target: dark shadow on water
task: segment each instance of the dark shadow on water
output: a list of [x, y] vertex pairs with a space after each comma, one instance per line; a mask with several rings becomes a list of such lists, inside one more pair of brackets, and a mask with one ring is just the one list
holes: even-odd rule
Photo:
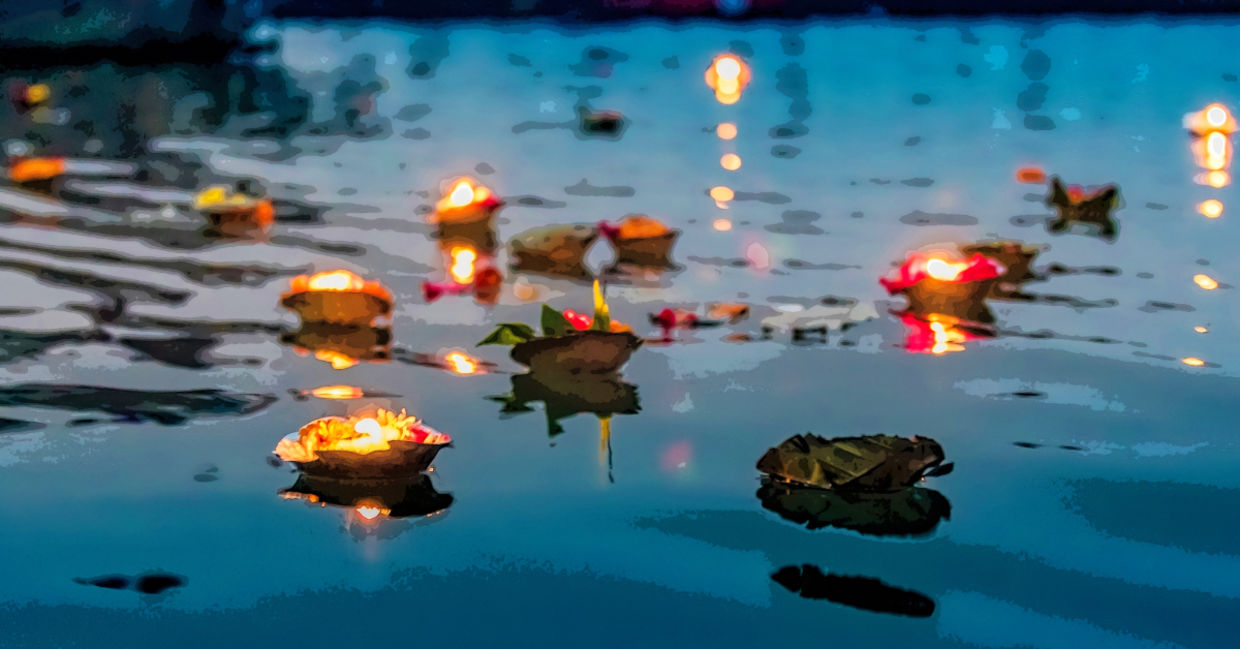
[[199, 417], [247, 415], [262, 410], [275, 401], [276, 397], [266, 394], [236, 393], [213, 389], [170, 392], [131, 390], [98, 386], [27, 383], [0, 388], [0, 406], [24, 406], [72, 411], [99, 411], [119, 416], [115, 423], [139, 423], [147, 421], [169, 426], [178, 425]]
[[511, 415], [534, 411], [532, 403], [543, 402], [547, 422], [548, 435], [553, 437], [565, 431], [559, 421], [578, 414], [589, 413], [604, 418], [617, 414], [636, 414], [641, 410], [636, 386], [622, 382], [618, 375], [588, 376], [552, 375], [529, 373], [511, 376], [512, 390], [509, 394], [487, 398], [502, 404], [501, 415]]
[[805, 525], [807, 529], [839, 528], [877, 536], [912, 536], [928, 534], [934, 530], [942, 520], [950, 518], [951, 506], [946, 497], [936, 490], [916, 487], [889, 494], [851, 493], [793, 485], [764, 478], [761, 487], [756, 494], [763, 506], [786, 520]]
[[313, 503], [326, 504], [349, 509], [370, 505], [387, 511], [381, 515], [392, 518], [402, 518], [431, 515], [447, 509], [454, 501], [453, 495], [436, 491], [429, 474], [419, 473], [406, 479], [384, 480], [359, 480], [339, 479], [301, 474], [292, 486], [279, 492], [284, 497], [305, 499]]
[[917, 592], [889, 586], [876, 579], [856, 576], [844, 576], [826, 573], [814, 565], [806, 564], [799, 566], [787, 566], [772, 574], [771, 579], [790, 591], [808, 599], [821, 599], [867, 611], [915, 617], [930, 617], [935, 609], [935, 604], [929, 597]]

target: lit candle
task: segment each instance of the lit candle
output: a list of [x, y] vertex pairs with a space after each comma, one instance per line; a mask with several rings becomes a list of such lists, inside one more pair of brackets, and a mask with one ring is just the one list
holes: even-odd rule
[[503, 206], [503, 202], [488, 188], [467, 177], [452, 181], [444, 197], [437, 203], [433, 219], [437, 224], [444, 225], [483, 222], [489, 223], [499, 208]]
[[999, 263], [980, 254], [976, 254], [965, 260], [950, 260], [939, 256], [913, 252], [893, 277], [880, 278], [880, 283], [893, 295], [902, 293], [908, 298], [908, 312], [919, 315], [940, 314], [965, 320], [986, 323], [993, 322], [993, 317], [984, 301], [995, 281], [1006, 269]]
[[294, 463], [301, 470], [308, 473], [361, 478], [410, 475], [426, 470], [439, 450], [451, 443], [451, 437], [432, 429], [404, 411], [397, 413], [380, 409], [372, 416], [326, 417], [315, 420], [302, 427], [299, 431], [280, 440], [274, 452], [283, 460]]
[[617, 225], [600, 221], [599, 228], [603, 235], [611, 242], [617, 253], [616, 263], [624, 263], [652, 267], [666, 267], [671, 265], [670, 254], [673, 246], [681, 231], [668, 227], [659, 221], [644, 215], [629, 215]]
[[290, 288], [281, 298], [282, 305], [297, 312], [304, 322], [312, 322], [355, 325], [369, 324], [379, 317], [391, 315], [392, 307], [392, 295], [376, 281], [367, 281], [345, 269], [313, 274], [312, 276], [300, 275], [291, 279]]
[[265, 198], [256, 198], [237, 192], [231, 191], [228, 187], [220, 185], [210, 187], [198, 193], [194, 200], [194, 209], [205, 215], [212, 226], [228, 234], [238, 233], [248, 229], [264, 229], [274, 221], [274, 209], [270, 200]]

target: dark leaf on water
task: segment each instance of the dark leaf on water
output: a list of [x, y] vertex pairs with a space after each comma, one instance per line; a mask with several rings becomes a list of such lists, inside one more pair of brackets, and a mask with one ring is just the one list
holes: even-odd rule
[[912, 486], [929, 470], [939, 465], [944, 459], [943, 449], [936, 441], [924, 437], [905, 438], [887, 435], [827, 439], [811, 434], [793, 436], [763, 455], [756, 465], [759, 470], [776, 478], [799, 484], [831, 489], [882, 492], [894, 491]]

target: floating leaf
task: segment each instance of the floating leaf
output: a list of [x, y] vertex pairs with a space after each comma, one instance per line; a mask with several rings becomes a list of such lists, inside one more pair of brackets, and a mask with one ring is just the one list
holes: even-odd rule
[[536, 335], [532, 328], [522, 323], [502, 323], [493, 332], [481, 341], [477, 345], [514, 345], [535, 339]]
[[542, 306], [541, 319], [541, 324], [543, 331], [543, 335], [547, 337], [557, 337], [566, 335], [574, 331], [574, 328], [564, 314], [545, 304]]

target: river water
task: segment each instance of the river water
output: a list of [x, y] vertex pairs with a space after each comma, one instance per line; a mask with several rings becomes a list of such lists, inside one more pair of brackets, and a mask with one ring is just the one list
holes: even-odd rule
[[[0, 187], [0, 391], [1, 646], [102, 647], [403, 643], [443, 646], [748, 646], [1209, 647], [1232, 647], [1231, 615], [1239, 598], [1236, 367], [1234, 217], [1206, 218], [1195, 207], [1209, 198], [1229, 204], [1231, 188], [1202, 186], [1181, 116], [1215, 101], [1235, 102], [1234, 25], [1179, 22], [904, 22], [880, 20], [793, 24], [636, 23], [586, 30], [536, 23], [259, 25], [252, 50], [218, 66], [41, 68], [23, 77], [52, 87], [49, 108], [19, 116], [6, 107], [5, 149], [71, 157], [54, 194]], [[502, 412], [521, 370], [500, 347], [473, 347], [497, 322], [537, 322], [539, 302], [587, 311], [590, 283], [510, 271], [495, 306], [456, 294], [427, 303], [421, 283], [444, 281], [446, 264], [426, 218], [446, 179], [468, 173], [508, 199], [497, 224], [501, 242], [533, 227], [650, 214], [681, 230], [673, 270], [610, 277], [611, 313], [653, 337], [646, 314], [719, 302], [748, 304], [748, 319], [643, 346], [623, 370], [640, 406], [611, 418], [609, 438], [590, 412], [550, 422], [541, 403]], [[840, 526], [810, 529], [763, 505], [755, 463], [767, 448], [807, 430], [826, 437], [880, 433], [934, 437], [956, 470], [918, 486], [949, 506], [920, 534], [863, 533]], [[452, 501], [432, 514], [365, 522], [354, 511], [282, 495], [299, 477], [269, 458], [276, 441], [311, 419], [373, 405], [406, 408], [456, 439], [437, 459], [429, 481]], [[912, 249], [1000, 238], [1044, 246], [1020, 300], [991, 300], [998, 334], [945, 354], [919, 353], [878, 280]], [[292, 275], [341, 268], [381, 281], [396, 297], [388, 347], [341, 370], [297, 345], [297, 317], [278, 305]], [[1017, 182], [1017, 169], [1036, 166], [1075, 184], [1120, 186], [1117, 237], [1047, 230], [1046, 185]], [[929, 615], [901, 615], [788, 592], [772, 573], [806, 563], [836, 577], [862, 577], [931, 601]], [[213, 237], [188, 203], [208, 183], [246, 180], [275, 199], [276, 223], [259, 237]], [[702, 72], [726, 50], [747, 60], [753, 76], [737, 104], [717, 103]], [[158, 595], [83, 585], [80, 580], [158, 572], [184, 581]], [[620, 111], [628, 121], [617, 137], [578, 130], [577, 107]], [[486, 372], [460, 376], [426, 361], [455, 348], [495, 364]], [[306, 391], [340, 383], [377, 395], [349, 401], [317, 399]], [[601, 241], [586, 259], [595, 271], [612, 259]], [[719, 205], [706, 194], [715, 185], [734, 189], [734, 199]], [[736, 124], [735, 140], [716, 137], [720, 122]], [[734, 172], [719, 166], [727, 152], [744, 161]], [[840, 593], [875, 582], [835, 580]], [[1200, 273], [1219, 282], [1212, 291], [1193, 283]]]

